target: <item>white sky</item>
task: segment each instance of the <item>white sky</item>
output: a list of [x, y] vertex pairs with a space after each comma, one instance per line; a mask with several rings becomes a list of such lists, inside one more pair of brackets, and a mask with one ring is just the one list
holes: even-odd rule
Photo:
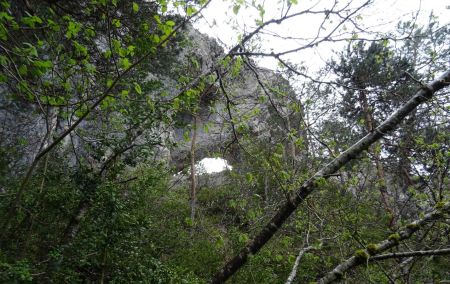
[[[385, 32], [394, 30], [399, 20], [405, 21], [410, 20], [416, 15], [419, 8], [418, 23], [426, 23], [429, 16], [432, 11], [439, 17], [441, 25], [449, 23], [450, 11], [446, 6], [450, 6], [450, 0], [375, 0], [373, 4], [360, 11], [361, 18], [357, 22], [372, 32]], [[214, 0], [202, 13], [205, 19], [196, 23], [196, 28], [221, 42], [226, 47], [233, 47], [238, 41], [238, 37], [244, 33], [252, 31], [256, 27], [255, 19], [260, 18], [257, 11], [254, 7], [241, 8], [236, 16], [233, 12], [233, 2], [240, 2], [229, 0]], [[323, 14], [317, 15], [305, 15], [288, 20], [279, 25], [275, 24], [268, 26], [269, 31], [286, 36], [305, 38], [313, 38], [317, 34], [319, 25], [323, 19]], [[306, 50], [284, 57], [295, 63], [308, 60], [308, 65], [317, 70], [324, 61], [329, 58], [332, 49], [340, 49], [345, 43], [340, 44], [332, 43], [325, 43], [316, 48]], [[308, 41], [283, 40], [269, 36], [263, 36], [258, 40], [265, 50], [277, 52], [294, 48]], [[291, 7], [290, 13], [307, 9], [314, 6], [313, 10], [320, 10], [329, 9], [334, 1], [328, 0], [298, 0], [298, 4]], [[282, 5], [279, 0], [256, 0], [255, 3], [264, 3], [265, 13], [264, 20], [280, 17]], [[276, 69], [277, 63], [275, 59], [270, 58], [258, 59], [259, 64], [270, 69]], [[338, 22], [336, 18], [333, 23], [329, 23], [327, 29], [322, 31], [323, 36]], [[350, 7], [356, 7], [366, 1], [361, 0], [353, 0]], [[339, 0], [339, 7], [343, 7], [350, 0]], [[347, 32], [351, 32], [351, 26], [347, 25]], [[364, 36], [359, 32], [360, 37]]]
[[[426, 24], [431, 12], [438, 16], [441, 26], [449, 24], [450, 16], [450, 0], [374, 0], [373, 4], [363, 9], [358, 14], [362, 16], [357, 21], [358, 25], [371, 32], [385, 32], [394, 31], [398, 22], [411, 20], [417, 16], [416, 24]], [[258, 11], [253, 7], [241, 8], [236, 16], [233, 12], [233, 3], [244, 2], [239, 0], [214, 0], [202, 13], [204, 18], [196, 23], [195, 27], [202, 32], [218, 40], [226, 50], [234, 46], [239, 40], [239, 36], [256, 29], [255, 19], [259, 18]], [[308, 42], [308, 38], [314, 38], [323, 19], [323, 14], [317, 15], [304, 15], [286, 21], [278, 25], [274, 24], [268, 26], [266, 30], [280, 35], [304, 39], [305, 40], [295, 39], [281, 40], [275, 36], [261, 35], [257, 42], [265, 52], [279, 52], [295, 48]], [[288, 55], [282, 58], [294, 63], [303, 63], [312, 71], [318, 71], [327, 59], [332, 55], [333, 51], [340, 50], [346, 45], [345, 41], [340, 43], [324, 43], [316, 47]], [[329, 9], [334, 1], [330, 0], [298, 0], [298, 4], [291, 7], [290, 13], [301, 11], [314, 6], [313, 11]], [[280, 17], [282, 0], [252, 0], [258, 4], [263, 4], [266, 12], [263, 20]], [[223, 159], [204, 158], [200, 163], [208, 173], [221, 171], [229, 167]], [[261, 66], [275, 70], [278, 62], [272, 58], [255, 58]], [[321, 32], [321, 36], [327, 35], [338, 22], [337, 17], [332, 23], [328, 23]], [[346, 30], [340, 29], [339, 32], [348, 34], [345, 38], [350, 38], [354, 27], [346, 24]], [[356, 7], [366, 1], [360, 0], [353, 0], [350, 7]], [[342, 7], [351, 0], [340, 0], [338, 7]], [[369, 38], [373, 36], [358, 32], [359, 37]]]
[[232, 168], [226, 161], [226, 160], [219, 158], [203, 158], [198, 164], [200, 167], [205, 169], [206, 173], [212, 173], [219, 172], [223, 171], [227, 169], [231, 170]]

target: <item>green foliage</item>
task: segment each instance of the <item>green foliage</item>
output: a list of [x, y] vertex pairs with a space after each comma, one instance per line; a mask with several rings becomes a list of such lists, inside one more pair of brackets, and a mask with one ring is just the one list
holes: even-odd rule
[[389, 235], [388, 240], [397, 243], [399, 242], [401, 238], [399, 234], [398, 233], [394, 233], [394, 234]]
[[376, 244], [369, 243], [371, 244], [368, 244], [366, 248], [368, 253], [371, 255], [373, 255], [377, 253], [379, 248], [378, 247]]
[[[32, 272], [30, 265], [26, 260], [21, 260], [16, 262], [12, 264], [4, 262], [0, 259], [0, 281], [3, 283], [32, 283], [33, 279]], [[0, 256], [1, 258], [1, 253]]]
[[369, 258], [369, 254], [366, 251], [361, 249], [362, 250], [357, 250], [354, 255], [357, 260], [360, 261], [365, 261]]
[[[0, 283], [206, 283], [225, 261], [235, 255], [274, 215], [279, 205], [294, 197], [294, 193], [321, 167], [367, 132], [368, 113], [375, 126], [404, 101], [420, 80], [429, 79], [416, 68], [420, 63], [432, 61], [431, 74], [449, 62], [436, 51], [446, 49], [448, 29], [433, 29], [433, 18], [428, 28], [416, 28], [412, 22], [399, 25], [409, 36], [399, 48], [387, 39], [371, 43], [363, 42], [355, 32], [348, 47], [323, 73], [338, 78], [333, 86], [305, 84], [294, 91], [278, 73], [270, 87], [264, 81], [255, 91], [255, 105], [248, 110], [248, 101], [232, 91], [220, 105], [229, 107], [233, 126], [224, 125], [236, 138], [224, 151], [233, 164], [233, 171], [223, 174], [227, 183], [213, 186], [203, 185], [198, 187], [196, 219], [191, 219], [186, 182], [175, 182], [186, 179], [158, 162], [173, 128], [181, 128], [188, 143], [192, 129], [178, 118], [201, 113], [223, 97], [214, 74], [200, 77], [207, 67], [203, 58], [194, 52], [182, 53], [179, 48], [197, 49], [199, 43], [190, 41], [181, 29], [174, 33], [183, 19], [167, 9], [180, 8], [188, 17], [197, 12], [206, 1], [93, 0], [86, 1], [37, 1], [30, 9], [28, 1], [1, 1], [0, 22], [0, 82], [5, 106], [12, 108], [11, 115], [41, 122], [36, 129], [17, 127], [17, 133], [0, 140], [0, 217], [11, 211], [21, 183], [21, 176], [41, 145], [48, 145], [71, 125], [77, 127], [53, 150], [38, 162], [6, 230], [2, 233], [0, 257]], [[315, 179], [315, 193], [307, 198], [275, 236], [258, 254], [250, 256], [247, 265], [230, 280], [234, 283], [284, 283], [301, 248], [313, 246], [301, 259], [296, 281], [305, 284], [331, 270], [345, 258], [352, 255], [367, 265], [345, 275], [350, 283], [389, 282], [384, 272], [396, 264], [394, 259], [375, 265], [366, 262], [370, 256], [380, 252], [376, 243], [386, 238], [386, 232], [409, 222], [417, 214], [417, 208], [442, 208], [448, 197], [448, 146], [450, 137], [445, 120], [449, 108], [444, 104], [430, 112], [429, 108], [417, 109], [398, 131], [385, 135], [384, 140], [341, 169], [338, 175]], [[409, 272], [415, 281], [441, 280], [447, 277], [448, 257], [418, 260]], [[426, 235], [400, 243], [401, 235], [393, 234], [388, 237], [400, 250], [447, 242], [448, 224], [435, 223]], [[232, 85], [250, 72], [247, 58], [237, 56], [223, 58], [219, 63], [225, 83]], [[231, 3], [234, 15], [251, 5], [257, 14], [256, 25], [262, 25], [268, 12], [261, 3], [238, 0]], [[31, 133], [51, 128], [53, 122], [55, 126], [42, 140], [33, 140]], [[387, 191], [387, 205], [393, 204], [393, 213], [387, 211], [380, 199], [379, 189]], [[380, 164], [385, 168], [386, 180], [375, 178]], [[327, 114], [330, 103], [339, 105], [336, 113]], [[317, 122], [306, 121], [317, 112], [323, 114]], [[397, 215], [397, 223], [387, 228], [391, 214]], [[202, 125], [207, 135], [214, 125], [206, 123]], [[405, 226], [411, 230], [419, 229], [413, 223]], [[289, 6], [299, 1], [280, 1]], [[419, 265], [428, 262], [425, 270]], [[184, 90], [177, 94], [171, 89]]]

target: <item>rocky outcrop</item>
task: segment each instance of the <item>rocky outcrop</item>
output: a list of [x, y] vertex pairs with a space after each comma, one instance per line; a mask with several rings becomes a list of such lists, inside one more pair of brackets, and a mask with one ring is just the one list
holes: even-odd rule
[[[252, 61], [249, 66], [241, 62], [241, 68], [234, 66], [232, 71], [226, 68], [222, 70], [223, 90], [217, 80], [209, 85], [202, 97], [200, 106], [196, 113], [197, 118], [196, 161], [222, 153], [230, 162], [237, 161], [238, 151], [232, 145], [235, 138], [245, 132], [249, 133], [253, 139], [269, 139], [278, 131], [287, 132], [285, 119], [290, 116], [288, 109], [289, 102], [296, 99], [294, 94], [287, 81], [273, 71], [257, 67]], [[2, 123], [0, 127], [1, 146], [8, 149], [17, 148], [22, 152], [17, 156], [26, 157], [20, 161], [26, 166], [42, 145], [47, 127], [56, 128], [55, 133], [60, 133], [68, 124], [62, 118], [50, 121], [42, 116], [42, 112], [55, 112], [49, 107], [43, 110], [39, 106], [8, 98], [9, 94], [4, 89], [0, 98], [0, 119]], [[156, 81], [160, 83], [170, 99], [179, 93], [179, 79], [172, 76], [190, 66], [197, 65], [192, 75], [203, 73], [211, 69], [225, 53], [216, 41], [197, 31], [191, 26], [187, 26], [184, 31], [185, 39], [179, 47], [176, 62], [170, 66], [173, 70], [152, 70], [145, 79], [147, 82]], [[191, 143], [185, 138], [191, 136], [193, 113], [185, 112], [177, 115], [175, 125], [161, 125], [159, 129], [148, 130], [152, 135], [164, 133], [166, 143], [159, 146], [154, 158], [167, 160], [178, 169], [182, 169], [187, 165]], [[65, 139], [62, 148], [72, 149], [77, 147], [79, 152], [87, 154], [85, 159], [94, 162], [106, 159], [101, 155], [107, 155], [108, 150], [102, 150], [94, 156], [83, 149], [88, 142], [91, 148], [96, 148], [96, 142], [84, 141], [73, 134]], [[79, 129], [86, 133], [98, 131], [103, 122], [99, 118], [80, 124]], [[75, 165], [77, 157], [73, 156], [71, 164]], [[74, 154], [66, 153], [66, 157]], [[160, 95], [156, 93], [149, 96]]]
[[[209, 88], [207, 99], [203, 101], [197, 113], [196, 159], [200, 160], [205, 157], [210, 157], [217, 154], [222, 155], [232, 163], [237, 160], [237, 147], [232, 147], [234, 140], [243, 132], [249, 132], [253, 139], [268, 140], [277, 132], [288, 133], [286, 119], [292, 116], [288, 108], [290, 103], [298, 101], [287, 80], [273, 71], [264, 68], [260, 68], [252, 62], [242, 63], [239, 69], [233, 67], [235, 71], [225, 71], [222, 79], [223, 89], [217, 79]], [[223, 57], [224, 53], [215, 40], [189, 27], [187, 34], [192, 46], [182, 52], [181, 61], [187, 62], [192, 56], [201, 58], [201, 71], [205, 72], [215, 65], [217, 60]], [[182, 169], [186, 164], [191, 144], [185, 137], [191, 137], [192, 133], [193, 116], [190, 112], [179, 115], [179, 120], [188, 127], [174, 128], [172, 137], [177, 147], [170, 149], [170, 161], [178, 169]]]

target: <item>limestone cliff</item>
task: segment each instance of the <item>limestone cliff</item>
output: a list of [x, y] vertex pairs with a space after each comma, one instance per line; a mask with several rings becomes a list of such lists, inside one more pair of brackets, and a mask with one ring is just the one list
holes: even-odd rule
[[[288, 108], [289, 103], [296, 100], [295, 95], [287, 81], [273, 71], [257, 67], [253, 62], [242, 63], [240, 68], [233, 70], [221, 67], [223, 91], [217, 79], [210, 83], [208, 93], [202, 97], [200, 106], [197, 111], [198, 123], [197, 128], [196, 161], [215, 153], [224, 154], [231, 163], [239, 160], [238, 153], [232, 143], [242, 131], [249, 133], [253, 139], [268, 139], [279, 131], [287, 133], [286, 121], [290, 115]], [[16, 151], [18, 156], [23, 158], [12, 163], [20, 164], [12, 167], [23, 168], [43, 146], [51, 140], [53, 135], [64, 130], [71, 121], [71, 117], [63, 116], [64, 108], [52, 107], [43, 108], [37, 104], [32, 104], [13, 98], [6, 88], [2, 88], [0, 99], [0, 146], [7, 151]], [[155, 69], [148, 72], [145, 81], [149, 82], [158, 81], [169, 99], [179, 93], [180, 80], [172, 74], [191, 72], [182, 68], [188, 68], [194, 60], [197, 68], [191, 74], [202, 74], [217, 65], [217, 61], [224, 56], [224, 51], [215, 40], [197, 31], [191, 26], [187, 26], [182, 33], [184, 37], [177, 48], [175, 63], [168, 66], [171, 70]], [[168, 125], [161, 124], [155, 129], [146, 130], [148, 135], [159, 135], [162, 139], [153, 158], [167, 160], [179, 170], [186, 166], [191, 142], [186, 140], [186, 134], [190, 135], [193, 113], [183, 112], [176, 115], [176, 123]], [[105, 123], [110, 123], [111, 117], [102, 118], [99, 116], [80, 124], [78, 130], [64, 140], [59, 150], [75, 166], [80, 156], [94, 165], [108, 155], [108, 145], [102, 145], [103, 149], [99, 149], [101, 142], [83, 135], [100, 131], [107, 132], [108, 128]], [[113, 133], [106, 137], [120, 137], [121, 133]], [[139, 139], [144, 144], [146, 135], [142, 135]], [[50, 134], [44, 137], [47, 128]], [[160, 94], [147, 94], [154, 97]], [[78, 154], [74, 155], [74, 148]]]

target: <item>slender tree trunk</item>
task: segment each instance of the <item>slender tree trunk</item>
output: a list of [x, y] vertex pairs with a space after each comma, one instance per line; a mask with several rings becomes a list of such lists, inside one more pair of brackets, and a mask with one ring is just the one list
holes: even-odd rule
[[89, 209], [91, 204], [91, 203], [88, 197], [81, 199], [75, 211], [66, 227], [62, 237], [61, 238], [60, 245], [64, 247], [65, 246], [69, 245], [75, 237], [79, 231], [81, 222], [84, 217]]
[[[291, 165], [293, 170], [295, 170], [296, 164], [296, 147], [294, 142], [294, 138], [293, 137], [288, 140], [289, 151], [289, 155], [288, 160], [291, 160]], [[292, 129], [291, 125], [291, 121], [288, 114], [288, 116], [286, 118], [286, 122], [288, 133], [291, 133]]]
[[196, 148], [197, 126], [197, 121], [198, 119], [196, 114], [194, 114], [193, 119], [192, 139], [191, 140], [190, 160], [191, 166], [191, 179], [190, 198], [191, 216], [191, 220], [194, 224], [196, 210], [197, 188], [197, 181], [195, 165], [195, 152]]
[[[43, 142], [39, 150], [40, 152], [42, 148], [47, 148], [52, 141], [52, 137], [58, 123], [58, 113], [59, 113], [58, 109], [48, 108], [49, 118], [47, 121], [47, 132]], [[26, 224], [30, 223], [27, 229], [25, 241], [22, 247], [21, 254], [25, 253], [28, 249], [29, 243], [31, 239], [31, 234], [34, 226], [36, 222], [35, 217], [30, 214], [28, 214], [24, 222]], [[40, 204], [44, 198], [43, 194], [44, 190], [44, 186], [45, 184], [48, 167], [49, 157], [51, 156], [47, 155], [45, 157], [43, 170], [41, 182], [39, 188], [38, 200], [35, 206], [32, 206], [35, 208], [40, 206]]]
[[63, 261], [65, 253], [65, 249], [69, 246], [78, 233], [80, 228], [80, 225], [82, 220], [86, 214], [90, 206], [90, 202], [88, 198], [83, 198], [79, 203], [75, 211], [66, 227], [64, 232], [61, 238], [59, 243], [60, 255], [57, 259], [53, 259], [53, 258], [49, 261], [46, 269], [46, 273], [50, 276], [53, 272], [58, 270], [60, 265]]
[[[376, 172], [379, 180], [378, 188], [380, 192], [380, 196], [386, 211], [389, 213], [390, 217], [389, 227], [393, 228], [395, 225], [395, 212], [393, 208], [389, 205], [389, 201], [387, 181], [385, 175], [385, 170], [380, 158], [381, 154], [380, 150], [381, 144], [380, 142], [375, 142], [374, 145], [375, 146], [373, 150], [369, 149], [374, 158], [376, 168]], [[364, 90], [361, 90], [359, 96], [365, 118], [366, 128], [369, 133], [375, 129], [374, 124], [374, 119], [370, 109], [368, 103], [367, 97]]]
[[267, 206], [269, 203], [269, 190], [268, 175], [266, 172], [266, 175], [264, 177], [264, 199]]
[[105, 247], [103, 253], [102, 268], [101, 273], [100, 284], [103, 284], [105, 280], [105, 276], [107, 267], [106, 263], [107, 259], [107, 247]]

